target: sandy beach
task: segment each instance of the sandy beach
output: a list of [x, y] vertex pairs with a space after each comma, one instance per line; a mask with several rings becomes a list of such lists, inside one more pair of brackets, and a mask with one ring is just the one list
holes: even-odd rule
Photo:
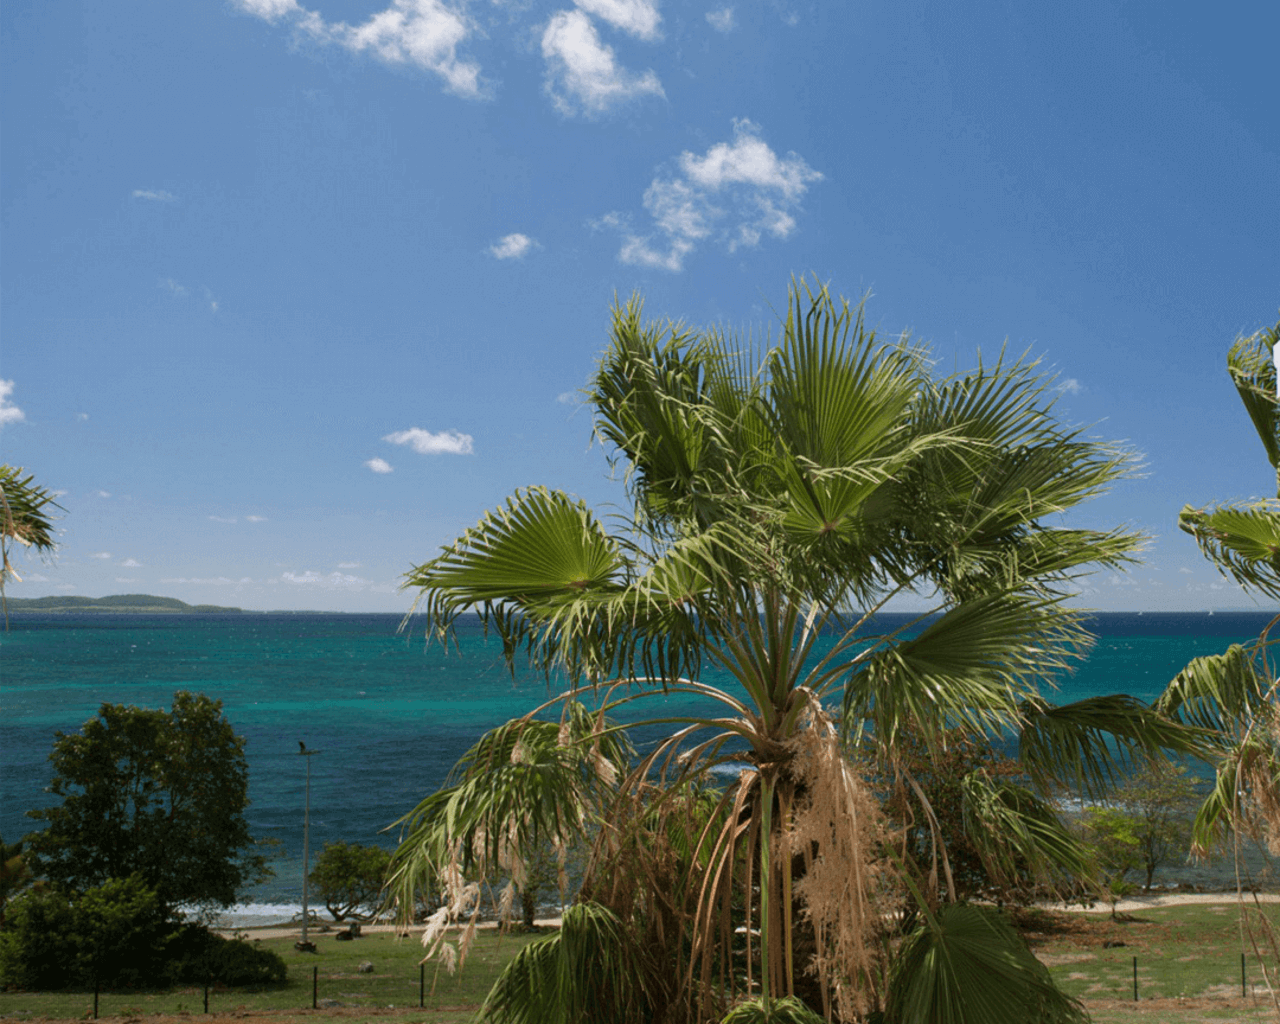
[[[1130, 914], [1156, 908], [1201, 904], [1227, 905], [1237, 903], [1241, 897], [1230, 892], [1212, 893], [1156, 893], [1135, 895], [1117, 902], [1116, 912]], [[301, 938], [301, 925], [294, 923], [286, 925], [214, 929], [224, 936], [243, 934], [252, 939]], [[309, 927], [308, 936], [312, 941], [331, 939], [346, 927], [345, 923], [322, 922]], [[1060, 911], [1094, 913], [1110, 911], [1110, 904], [1100, 901], [1091, 907], [1074, 904], [1041, 904], [1046, 909]], [[1280, 903], [1280, 893], [1245, 893], [1243, 898], [1247, 904], [1253, 905], [1254, 901], [1265, 904]], [[362, 934], [396, 932], [396, 925], [386, 923], [361, 925]], [[536, 924], [541, 927], [559, 927], [560, 917], [537, 918]], [[421, 933], [421, 924], [410, 928], [409, 938], [413, 938]], [[497, 927], [494, 921], [481, 922], [480, 927]]]

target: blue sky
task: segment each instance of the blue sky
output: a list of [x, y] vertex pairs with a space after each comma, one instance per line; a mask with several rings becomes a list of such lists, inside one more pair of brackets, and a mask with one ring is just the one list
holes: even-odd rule
[[56, 560], [21, 562], [10, 596], [144, 592], [259, 609], [405, 610], [399, 577], [519, 486], [545, 482], [601, 504], [623, 498], [575, 398], [605, 343], [611, 300], [642, 292], [649, 315], [761, 332], [774, 325], [792, 274], [812, 274], [853, 298], [869, 293], [867, 317], [889, 337], [905, 329], [932, 345], [942, 371], [1028, 348], [1060, 375], [1062, 416], [1143, 453], [1145, 471], [1071, 518], [1072, 525], [1129, 525], [1152, 535], [1146, 563], [1124, 577], [1096, 576], [1082, 602], [1104, 610], [1248, 607], [1175, 527], [1181, 505], [1266, 494], [1273, 478], [1223, 370], [1230, 340], [1275, 321], [1280, 300], [1280, 122], [1273, 74], [1279, 5], [1127, 2], [937, 4], [774, 0], [229, 0], [110, 3], [4, 4], [0, 380], [3, 457], [64, 494]]

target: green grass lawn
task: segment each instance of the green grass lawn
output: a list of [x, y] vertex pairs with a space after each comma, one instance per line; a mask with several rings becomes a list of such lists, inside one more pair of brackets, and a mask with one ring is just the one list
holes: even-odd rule
[[[288, 966], [288, 981], [282, 986], [257, 989], [210, 989], [210, 1012], [311, 1009], [314, 968], [319, 1002], [332, 1001], [353, 1008], [419, 1007], [419, 962], [423, 952], [416, 933], [405, 940], [386, 933], [371, 934], [351, 942], [338, 942], [330, 935], [316, 935], [317, 954], [295, 951], [292, 939], [265, 939], [257, 944], [280, 954]], [[428, 964], [425, 973], [426, 1009], [467, 1008], [452, 1019], [469, 1021], [508, 959], [537, 935], [500, 935], [487, 929], [480, 932], [463, 969], [452, 977]], [[202, 987], [150, 992], [100, 993], [99, 1010], [101, 1017], [204, 1012]], [[0, 1015], [67, 1018], [81, 1017], [92, 1011], [93, 993], [0, 993]], [[358, 966], [366, 960], [374, 965], [373, 973], [361, 973]], [[432, 1014], [432, 1021], [450, 1019]]]
[[[1137, 958], [1138, 994], [1143, 999], [1212, 996], [1241, 996], [1241, 953], [1246, 952], [1246, 988], [1261, 995], [1265, 988], [1259, 964], [1240, 928], [1240, 909], [1234, 904], [1192, 905], [1145, 910], [1119, 921], [1111, 921], [1108, 913], [1084, 914], [1036, 911], [1022, 916], [1023, 931], [1036, 955], [1049, 966], [1054, 979], [1065, 992], [1082, 999], [1133, 999], [1134, 958]], [[1263, 911], [1275, 928], [1280, 929], [1280, 905], [1270, 904]], [[1124, 944], [1104, 949], [1104, 942]]]
[[[1243, 948], [1239, 910], [1234, 904], [1185, 906], [1146, 910], [1123, 921], [1110, 921], [1109, 915], [1038, 911], [1024, 912], [1018, 921], [1031, 946], [1066, 992], [1083, 1000], [1098, 1024], [1127, 1021], [1166, 1024], [1214, 1021], [1273, 1021], [1256, 957], [1247, 953], [1249, 1000], [1240, 1002], [1240, 954]], [[290, 939], [261, 940], [260, 945], [281, 954], [290, 968], [286, 985], [262, 990], [211, 990], [209, 1010], [215, 1013], [249, 1014], [266, 1011], [281, 1015], [279, 1024], [289, 1024], [288, 1011], [311, 1012], [313, 968], [317, 975], [318, 1001], [345, 1024], [371, 1019], [388, 1024], [428, 1021], [432, 1024], [460, 1024], [471, 1019], [508, 958], [538, 936], [498, 934], [488, 929], [480, 934], [463, 970], [452, 977], [427, 966], [425, 1013], [418, 1009], [421, 948], [416, 935], [404, 940], [381, 932], [350, 942], [338, 942], [330, 935], [317, 935], [317, 954], [296, 952]], [[159, 992], [102, 993], [100, 997], [100, 1016], [122, 1018], [153, 1014], [202, 1014], [203, 989], [188, 988]], [[5, 993], [0, 993], [0, 1017], [83, 1018], [92, 1011], [92, 993]], [[1202, 997], [1184, 1011], [1170, 1002], [1153, 1011], [1150, 999], [1175, 1000], [1180, 997]], [[1139, 1003], [1133, 1003], [1133, 956], [1138, 956]], [[1269, 905], [1263, 913], [1280, 929], [1280, 905]], [[362, 961], [373, 963], [373, 973], [359, 972]], [[1124, 946], [1102, 948], [1108, 942], [1124, 942]], [[1220, 996], [1222, 1009], [1211, 1004]]]

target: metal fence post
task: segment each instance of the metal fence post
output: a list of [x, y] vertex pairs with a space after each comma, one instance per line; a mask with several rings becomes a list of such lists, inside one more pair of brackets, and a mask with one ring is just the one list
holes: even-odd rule
[[318, 1002], [317, 998], [318, 992], [318, 965], [313, 967], [313, 1009], [318, 1008]]
[[1135, 1002], [1139, 1000], [1138, 982], [1138, 959], [1135, 954], [1133, 958], [1133, 986], [1134, 1000]]
[[425, 963], [420, 963], [420, 998], [419, 1005], [421, 1009], [425, 1006]]

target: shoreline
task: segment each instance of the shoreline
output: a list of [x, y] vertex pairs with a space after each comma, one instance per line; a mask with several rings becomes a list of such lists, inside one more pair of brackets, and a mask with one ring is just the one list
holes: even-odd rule
[[[1146, 910], [1189, 905], [1229, 905], [1243, 902], [1247, 905], [1280, 903], [1280, 893], [1266, 892], [1218, 892], [1214, 893], [1168, 893], [1131, 896], [1117, 902], [1115, 909], [1117, 913], [1132, 913]], [[242, 926], [211, 926], [211, 930], [228, 938], [241, 933], [252, 939], [301, 938], [301, 923]], [[1034, 905], [1041, 909], [1073, 913], [1110, 913], [1110, 903], [1099, 901], [1092, 906], [1042, 902]], [[323, 921], [308, 927], [308, 935], [330, 938], [345, 930], [348, 922]], [[362, 935], [397, 932], [397, 925], [389, 923], [361, 924]], [[534, 919], [539, 928], [558, 928], [562, 922], [559, 916]], [[412, 938], [422, 930], [423, 925], [416, 923], [409, 927], [407, 938]], [[478, 928], [497, 928], [497, 921], [488, 920], [478, 922]]]

